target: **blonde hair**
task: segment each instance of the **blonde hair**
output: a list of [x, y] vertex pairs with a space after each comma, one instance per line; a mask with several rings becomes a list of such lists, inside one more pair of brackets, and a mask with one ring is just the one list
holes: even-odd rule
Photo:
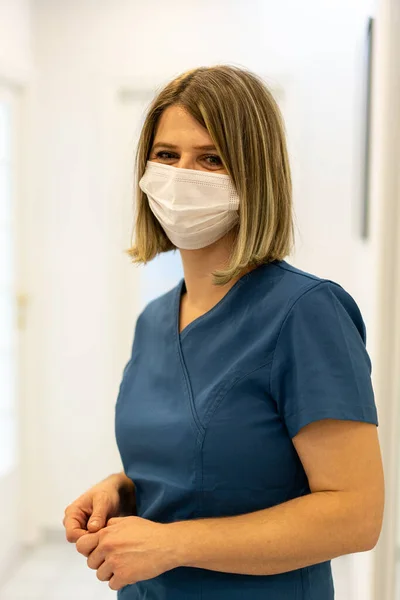
[[258, 76], [242, 68], [225, 65], [202, 67], [187, 71], [168, 83], [158, 94], [149, 107], [139, 140], [136, 157], [136, 207], [135, 242], [127, 252], [135, 263], [145, 263], [153, 259], [157, 254], [175, 249], [150, 209], [146, 194], [139, 187], [138, 183], [144, 172], [153, 143], [158, 122], [163, 110], [172, 105], [180, 105], [207, 130], [240, 197], [239, 218], [236, 236], [229, 262], [225, 269], [213, 273], [215, 285], [224, 285], [249, 268], [275, 260], [281, 260], [291, 253], [294, 242], [294, 230], [292, 212], [292, 183], [282, 115], [273, 95]]

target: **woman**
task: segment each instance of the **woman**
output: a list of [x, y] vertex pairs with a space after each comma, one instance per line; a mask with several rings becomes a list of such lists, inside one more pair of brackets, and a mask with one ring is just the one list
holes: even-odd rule
[[94, 486], [65, 510], [67, 537], [87, 559], [88, 566], [125, 600], [186, 600], [190, 598], [213, 600], [331, 600], [334, 594], [330, 559], [341, 555], [370, 550], [376, 545], [381, 528], [384, 498], [383, 472], [377, 433], [378, 420], [371, 379], [371, 363], [365, 347], [365, 326], [356, 302], [339, 284], [296, 269], [284, 260], [293, 244], [291, 181], [282, 117], [273, 97], [257, 76], [235, 66], [219, 66], [190, 70], [166, 85], [151, 105], [140, 137], [137, 159], [138, 190], [135, 243], [129, 251], [135, 262], [145, 263], [160, 253], [179, 248], [185, 278], [171, 291], [147, 305], [137, 322], [131, 357], [124, 371], [116, 406], [116, 438], [125, 470]]

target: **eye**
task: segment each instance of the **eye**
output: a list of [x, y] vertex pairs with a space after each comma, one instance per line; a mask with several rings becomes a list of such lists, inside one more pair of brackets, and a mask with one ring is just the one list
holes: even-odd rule
[[208, 155], [203, 158], [208, 162], [209, 167], [210, 166], [215, 166], [219, 167], [222, 166], [222, 161], [218, 155]]
[[[172, 158], [176, 158], [176, 154], [171, 153], [166, 151], [160, 151], [155, 154], [155, 156], [158, 158], [162, 160], [168, 160]], [[168, 156], [165, 156], [166, 155]]]
[[[224, 167], [221, 158], [217, 155], [204, 155], [206, 156], [199, 157], [198, 160], [203, 162], [206, 166], [208, 168], [214, 169]], [[153, 155], [160, 161], [170, 161], [179, 158], [177, 154], [172, 152], [160, 150]]]

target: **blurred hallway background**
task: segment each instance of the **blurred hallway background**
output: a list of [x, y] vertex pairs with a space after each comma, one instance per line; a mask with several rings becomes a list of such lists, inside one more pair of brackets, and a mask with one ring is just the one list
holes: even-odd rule
[[[132, 178], [135, 144], [145, 109], [156, 90], [179, 72], [196, 66], [226, 63], [242, 65], [261, 75], [273, 91], [285, 118], [293, 177], [296, 224], [296, 251], [287, 260], [298, 267], [338, 282], [355, 297], [367, 326], [367, 346], [374, 369], [384, 381], [382, 350], [382, 249], [388, 217], [384, 183], [383, 146], [375, 145], [370, 157], [369, 199], [366, 203], [366, 157], [368, 89], [375, 100], [371, 135], [378, 139], [383, 123], [388, 73], [385, 61], [389, 32], [399, 14], [389, 10], [390, 0], [279, 0], [179, 0], [143, 2], [133, 0], [0, 0], [0, 600], [101, 599], [116, 597], [65, 540], [62, 522], [65, 506], [99, 480], [121, 468], [114, 437], [114, 405], [124, 365], [128, 359], [136, 317], [148, 300], [173, 287], [182, 275], [178, 253], [165, 255], [144, 268], [133, 267], [122, 251], [129, 246], [132, 224]], [[375, 550], [332, 560], [337, 600], [400, 600], [400, 575], [379, 596], [377, 565], [387, 564], [387, 548], [400, 557], [400, 525], [391, 519], [379, 563]], [[374, 46], [374, 80], [368, 82], [368, 26], [372, 17], [380, 36]], [[383, 424], [388, 413], [399, 430], [397, 405], [390, 396], [376, 396]], [[399, 478], [390, 462], [390, 490], [400, 511], [400, 494], [394, 495]], [[398, 114], [393, 113], [393, 132], [400, 131]], [[395, 265], [400, 276], [400, 250]], [[397, 140], [388, 140], [388, 148], [394, 148]], [[396, 299], [394, 287], [386, 293]]]

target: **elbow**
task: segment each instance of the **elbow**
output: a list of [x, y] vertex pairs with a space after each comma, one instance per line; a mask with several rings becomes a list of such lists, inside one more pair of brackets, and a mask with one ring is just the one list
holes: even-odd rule
[[357, 551], [362, 552], [373, 550], [376, 546], [379, 540], [380, 534], [382, 529], [383, 517], [382, 511], [381, 510], [379, 516], [372, 518], [371, 514], [367, 515], [359, 525], [358, 532], [359, 547]]
[[356, 525], [356, 529], [354, 539], [358, 539], [359, 547], [358, 552], [363, 552], [373, 550], [376, 546], [379, 540], [383, 523], [385, 499], [385, 492], [383, 484], [374, 494], [370, 489], [369, 496], [365, 493], [357, 498], [353, 498], [353, 521]]
[[343, 524], [343, 530], [348, 542], [348, 553], [366, 552], [374, 549], [378, 543], [382, 529], [384, 508], [384, 497], [381, 493], [379, 497], [371, 495], [368, 499], [364, 493], [362, 496], [358, 494], [350, 496], [346, 494], [347, 509], [345, 512], [346, 515]]
[[368, 537], [365, 541], [365, 546], [363, 551], [369, 551], [374, 549], [378, 543], [382, 527], [382, 523], [376, 525], [369, 533]]
[[380, 534], [376, 529], [372, 530], [366, 527], [363, 532], [358, 531], [358, 534], [352, 536], [352, 539], [349, 545], [348, 553], [350, 554], [354, 553], [365, 552], [373, 550], [376, 546], [378, 542]]

